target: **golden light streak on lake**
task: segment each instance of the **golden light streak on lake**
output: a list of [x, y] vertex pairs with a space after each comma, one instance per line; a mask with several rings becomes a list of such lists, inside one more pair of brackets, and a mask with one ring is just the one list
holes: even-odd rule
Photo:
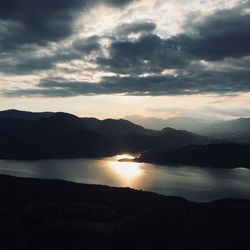
[[134, 157], [130, 155], [124, 154], [122, 155], [118, 155], [116, 156], [114, 161], [110, 161], [110, 166], [113, 173], [121, 178], [121, 180], [125, 185], [129, 185], [136, 186], [136, 183], [141, 175], [143, 174], [143, 170], [141, 168], [141, 163], [134, 162], [128, 161], [120, 161], [118, 160], [125, 159], [131, 160], [135, 158]]

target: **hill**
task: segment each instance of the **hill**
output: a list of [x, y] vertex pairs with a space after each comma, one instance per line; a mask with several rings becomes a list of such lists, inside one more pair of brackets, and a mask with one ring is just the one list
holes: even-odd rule
[[209, 203], [197, 203], [189, 202], [182, 198], [174, 197], [168, 197], [148, 192], [144, 192], [125, 188], [115, 188], [97, 185], [85, 185], [56, 180], [44, 180], [19, 178], [0, 175], [0, 195], [1, 199], [0, 214], [0, 249], [8, 250], [21, 249], [55, 249], [59, 250], [76, 249], [97, 250], [95, 249], [119, 250], [156, 250], [172, 249], [179, 250], [187, 249], [198, 250], [202, 249], [207, 250], [248, 250], [250, 243], [250, 200], [222, 200]]
[[33, 121], [22, 120], [14, 118], [4, 118], [0, 119], [0, 158], [17, 159], [26, 159], [49, 158], [53, 158], [57, 157], [61, 158], [74, 157], [93, 157], [112, 154], [116, 152], [115, 144], [108, 138], [103, 135], [94, 132], [88, 129], [86, 125], [77, 117], [72, 115], [61, 113], [57, 113], [48, 118], [43, 118]]
[[25, 120], [29, 121], [33, 121], [42, 118], [46, 118], [50, 117], [53, 113], [54, 112], [33, 112], [23, 111], [12, 109], [10, 110], [8, 110], [0, 111], [0, 118], [13, 118]]
[[[11, 159], [22, 158], [26, 159], [47, 158], [84, 157], [94, 157], [110, 155], [127, 152], [138, 153], [146, 151], [174, 148], [191, 144], [203, 144], [209, 142], [208, 138], [185, 131], [178, 131], [173, 129], [167, 128], [161, 131], [146, 129], [143, 127], [122, 119], [118, 120], [112, 119], [99, 120], [94, 118], [80, 118], [74, 115], [60, 112], [56, 113], [46, 113], [46, 117], [39, 117], [45, 113], [40, 114], [24, 112], [20, 111], [2, 111], [4, 117], [0, 118], [0, 158], [7, 158]], [[19, 117], [25, 117], [23, 120]]]
[[187, 146], [181, 148], [155, 152], [147, 152], [142, 154], [136, 161], [164, 164], [185, 165], [203, 166], [207, 167], [228, 168], [234, 168], [241, 167], [250, 168], [250, 144], [224, 143], [222, 144], [196, 145]]

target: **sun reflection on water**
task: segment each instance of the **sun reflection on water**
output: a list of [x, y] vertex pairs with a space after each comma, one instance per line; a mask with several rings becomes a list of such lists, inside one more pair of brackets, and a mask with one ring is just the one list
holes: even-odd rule
[[140, 167], [141, 165], [141, 163], [133, 162], [127, 161], [129, 162], [124, 161], [120, 161], [118, 160], [125, 159], [130, 159], [128, 160], [134, 159], [134, 157], [130, 155], [124, 155], [118, 155], [114, 158], [117, 160], [111, 161], [110, 160], [110, 165], [113, 172], [114, 173], [121, 178], [121, 181], [125, 184], [133, 185], [133, 187], [136, 183], [139, 176], [140, 177], [141, 176], [143, 171], [142, 170]]
[[128, 154], [123, 154], [121, 155], [117, 155], [116, 154], [115, 159], [118, 161], [122, 159], [129, 159], [130, 160], [135, 159], [135, 157]]

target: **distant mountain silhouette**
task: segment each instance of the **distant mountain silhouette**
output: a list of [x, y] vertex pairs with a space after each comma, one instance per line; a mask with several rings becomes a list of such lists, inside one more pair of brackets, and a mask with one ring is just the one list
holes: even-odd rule
[[185, 130], [202, 135], [220, 139], [229, 139], [238, 142], [250, 142], [250, 118], [241, 118], [233, 120], [224, 121], [214, 120], [209, 121], [209, 120], [200, 119], [189, 117], [176, 117], [165, 119], [156, 118], [150, 117], [146, 117], [135, 115], [130, 116], [126, 116], [125, 118], [131, 121], [141, 125], [148, 128], [156, 129], [160, 130], [166, 127], [170, 127], [179, 130]]
[[165, 140], [155, 135], [150, 135], [137, 133], [133, 132], [135, 133], [124, 134], [117, 137], [117, 143], [121, 149], [125, 152], [139, 152], [155, 150], [164, 149], [169, 148], [169, 143]]
[[212, 167], [225, 168], [230, 168], [243, 167], [250, 168], [250, 144], [224, 143], [226, 144], [193, 145], [188, 146], [181, 148], [175, 149], [171, 149], [166, 151], [152, 152], [143, 153], [138, 160], [144, 162], [158, 163], [163, 164], [186, 165], [191, 165]]
[[92, 157], [112, 154], [116, 152], [117, 150], [114, 143], [108, 138], [102, 135], [89, 130], [85, 124], [77, 117], [69, 114], [61, 113], [57, 113], [47, 118], [43, 118], [33, 121], [28, 121], [12, 118], [4, 118], [0, 119], [0, 158], [24, 158], [31, 159], [36, 158], [67, 157]]
[[0, 111], [0, 118], [13, 118], [25, 120], [32, 121], [42, 118], [46, 118], [50, 117], [53, 113], [54, 112], [35, 112], [21, 111], [13, 109], [9, 110]]
[[101, 133], [108, 135], [115, 136], [127, 134], [132, 133], [136, 133], [147, 134], [151, 133], [146, 129], [141, 126], [135, 124], [129, 121], [121, 119], [117, 120], [113, 119], [106, 119], [102, 121], [95, 125], [98, 125], [92, 128]]
[[88, 117], [84, 118], [81, 118], [82, 122], [92, 129], [97, 129], [99, 124], [101, 123], [101, 120], [98, 119], [93, 117]]
[[83, 122], [87, 121], [86, 124], [94, 131], [105, 135], [111, 137], [116, 140], [118, 145], [122, 148], [127, 151], [140, 151], [160, 149], [178, 147], [191, 144], [196, 144], [207, 143], [210, 141], [207, 137], [198, 135], [184, 130], [178, 130], [171, 128], [166, 128], [160, 131], [148, 129], [123, 119], [116, 120], [112, 119], [107, 119], [102, 121], [92, 118], [82, 118]]
[[208, 135], [208, 136], [212, 136], [220, 138], [229, 138], [248, 139], [249, 141], [250, 135], [250, 118], [240, 118], [238, 119], [232, 120], [218, 123], [213, 125], [214, 126], [209, 126], [203, 129], [202, 133]]
[[159, 137], [169, 143], [169, 145], [175, 146], [177, 147], [186, 145], [191, 144], [200, 144], [207, 143], [210, 141], [207, 137], [203, 136], [183, 130], [178, 130], [171, 128], [167, 127], [167, 128], [162, 129], [158, 134]]
[[[159, 150], [163, 150], [193, 144], [201, 144], [208, 143], [209, 139], [205, 137], [185, 131], [181, 131], [170, 128], [166, 128], [161, 131], [146, 129], [129, 121], [122, 119], [117, 120], [111, 119], [100, 120], [93, 118], [80, 118], [74, 115], [60, 112], [56, 113], [33, 113], [18, 111], [2, 111], [0, 114], [4, 117], [0, 118], [0, 158], [40, 158], [63, 157], [93, 157], [116, 154], [126, 152], [134, 152], [139, 153], [144, 151]], [[24, 119], [19, 118], [24, 116]]]
[[153, 129], [160, 130], [166, 127], [169, 127], [180, 130], [187, 130], [196, 133], [200, 132], [203, 128], [213, 124], [215, 123], [215, 121], [205, 120], [206, 119], [201, 119], [190, 117], [175, 117], [164, 119], [152, 117], [145, 117], [137, 115], [132, 115], [128, 116], [125, 116], [124, 119], [126, 119], [130, 121], [140, 125], [147, 128]]

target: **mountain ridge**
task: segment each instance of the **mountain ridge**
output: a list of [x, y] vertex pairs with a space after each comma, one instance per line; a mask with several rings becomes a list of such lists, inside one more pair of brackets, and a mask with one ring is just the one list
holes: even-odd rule
[[[138, 153], [145, 151], [173, 148], [195, 143], [207, 143], [207, 138], [186, 131], [180, 131], [173, 129], [166, 131], [150, 130], [126, 120], [122, 119], [108, 119], [100, 120], [93, 118], [81, 118], [71, 114], [62, 112], [50, 113], [50, 117], [41, 117], [41, 114], [37, 115], [33, 113], [24, 112], [24, 120], [20, 119], [22, 116], [22, 111], [11, 111], [10, 119], [6, 117], [6, 111], [3, 119], [0, 111], [0, 157], [5, 158], [17, 158], [21, 157], [28, 158], [75, 157], [92, 157], [116, 154], [125, 152]], [[18, 118], [13, 118], [16, 113]]]

